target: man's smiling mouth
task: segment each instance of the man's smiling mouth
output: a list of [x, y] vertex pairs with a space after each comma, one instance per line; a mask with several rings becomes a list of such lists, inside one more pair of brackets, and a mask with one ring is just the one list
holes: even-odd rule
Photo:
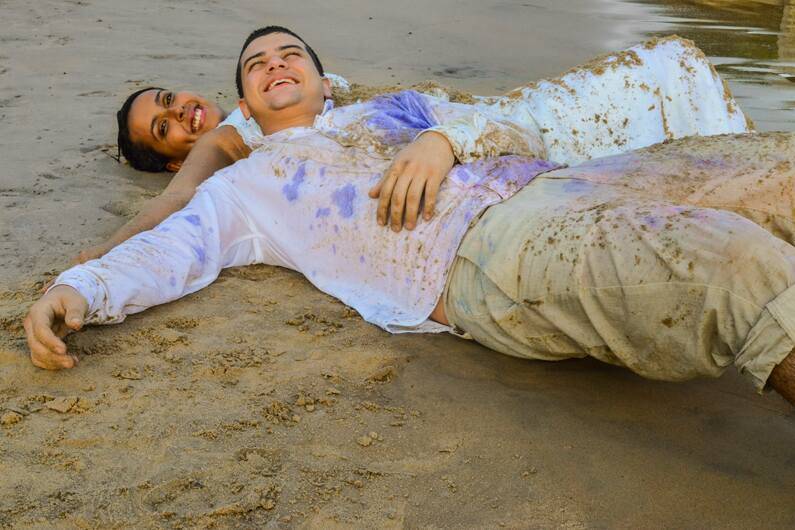
[[295, 80], [288, 78], [283, 78], [272, 81], [267, 87], [265, 91], [269, 91], [276, 87], [286, 84], [294, 85], [299, 84]]

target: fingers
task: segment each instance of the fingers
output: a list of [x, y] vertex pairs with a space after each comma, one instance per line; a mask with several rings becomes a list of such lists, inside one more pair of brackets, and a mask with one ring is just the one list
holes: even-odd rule
[[24, 321], [24, 326], [31, 355], [31, 361], [37, 367], [50, 370], [55, 370], [74, 367], [77, 361], [77, 357], [67, 354], [65, 344], [52, 333], [46, 321], [42, 321], [42, 315], [32, 311]]
[[377, 210], [377, 222], [383, 226], [387, 224], [387, 217], [393, 192], [393, 190], [402, 169], [401, 164], [393, 164], [387, 171], [384, 178], [380, 184], [379, 197], [379, 202]]
[[441, 179], [429, 179], [429, 180], [425, 188], [425, 198], [423, 212], [423, 216], [426, 221], [431, 219], [435, 210], [435, 204], [441, 183]]
[[405, 227], [409, 230], [413, 230], [416, 226], [421, 201], [428, 179], [423, 177], [417, 177], [412, 180], [407, 193], [405, 207], [405, 220], [404, 218]]
[[388, 178], [389, 170], [388, 170], [375, 186], [370, 189], [368, 193], [369, 197], [373, 199], [378, 198], [383, 184]]
[[74, 367], [77, 363], [77, 357], [68, 353], [65, 343], [60, 339], [69, 333], [82, 327], [87, 307], [84, 299], [76, 293], [72, 294], [69, 287], [63, 289], [57, 287], [34, 304], [24, 321], [24, 326], [32, 362], [35, 366], [46, 369], [55, 370]]
[[390, 225], [392, 230], [396, 232], [400, 231], [403, 223], [404, 209], [409, 188], [413, 180], [411, 175], [405, 173], [398, 178], [392, 192], [390, 212]]

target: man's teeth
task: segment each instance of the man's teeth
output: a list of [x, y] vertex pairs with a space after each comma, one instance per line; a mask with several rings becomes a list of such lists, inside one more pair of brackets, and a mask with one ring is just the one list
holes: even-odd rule
[[293, 80], [288, 78], [282, 78], [284, 79], [279, 79], [273, 82], [268, 86], [268, 90], [272, 89], [272, 88], [281, 84], [287, 83], [292, 84], [296, 84], [296, 81]]
[[198, 107], [197, 107], [194, 112], [194, 116], [193, 117], [191, 126], [194, 132], [198, 129], [201, 120], [202, 114], [202, 109]]

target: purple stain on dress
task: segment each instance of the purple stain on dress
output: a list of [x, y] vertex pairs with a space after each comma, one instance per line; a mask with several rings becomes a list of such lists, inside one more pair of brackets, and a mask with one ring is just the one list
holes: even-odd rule
[[194, 214], [189, 214], [184, 216], [185, 220], [187, 220], [187, 221], [195, 226], [201, 226], [201, 220], [199, 216]]
[[293, 202], [298, 199], [298, 192], [299, 188], [305, 179], [305, 164], [303, 163], [298, 166], [297, 172], [293, 176], [290, 183], [283, 186], [282, 191], [288, 201]]
[[356, 195], [356, 189], [352, 184], [348, 184], [333, 192], [332, 199], [338, 209], [339, 215], [344, 218], [349, 218], [353, 216], [354, 210], [354, 202]]
[[315, 218], [322, 218], [327, 217], [329, 216], [331, 212], [330, 208], [318, 208], [316, 212]]

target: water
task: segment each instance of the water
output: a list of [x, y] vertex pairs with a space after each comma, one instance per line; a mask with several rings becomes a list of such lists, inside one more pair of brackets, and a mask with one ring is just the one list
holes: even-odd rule
[[627, 4], [642, 5], [652, 8], [650, 20], [637, 21], [645, 36], [658, 36], [674, 33], [693, 40], [709, 57], [720, 73], [728, 82], [739, 104], [753, 120], [760, 131], [775, 130], [795, 131], [795, 0], [630, 0]]

